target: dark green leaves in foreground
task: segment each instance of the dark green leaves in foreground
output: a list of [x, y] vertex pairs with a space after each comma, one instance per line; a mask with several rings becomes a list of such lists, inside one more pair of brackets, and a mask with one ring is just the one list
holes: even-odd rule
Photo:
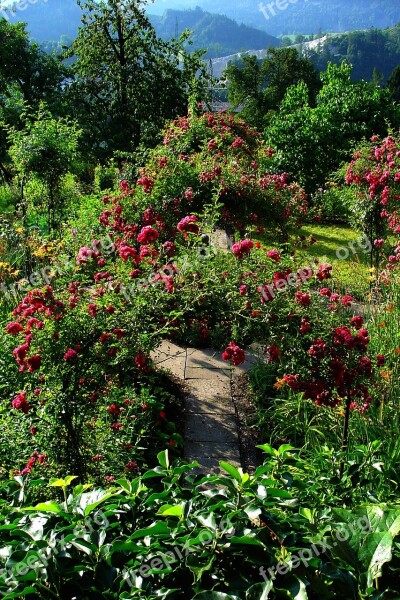
[[222, 474], [206, 477], [192, 474], [194, 465], [170, 464], [168, 453], [159, 453], [159, 466], [132, 481], [120, 480], [109, 490], [93, 489], [87, 485], [73, 486], [73, 477], [52, 481], [49, 486], [40, 481], [34, 483], [36, 493], [41, 488], [43, 499], [32, 507], [29, 503], [29, 485], [22, 487], [22, 480], [10, 482], [1, 489], [0, 560], [0, 591], [3, 598], [60, 599], [174, 598], [209, 600], [257, 600], [271, 598], [314, 599], [395, 598], [400, 563], [399, 556], [400, 506], [364, 505], [351, 510], [322, 506], [307, 506], [298, 485], [308, 479], [294, 448], [286, 446], [274, 451], [253, 477], [226, 463], [221, 463]]

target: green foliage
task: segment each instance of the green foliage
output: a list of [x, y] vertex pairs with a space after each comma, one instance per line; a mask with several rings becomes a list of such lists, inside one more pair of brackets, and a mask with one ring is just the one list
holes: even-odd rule
[[306, 85], [309, 92], [309, 100], [314, 103], [316, 94], [320, 85], [318, 74], [313, 67], [310, 61], [300, 56], [298, 52], [292, 48], [271, 49], [267, 53], [266, 58], [259, 62], [255, 56], [245, 55], [241, 58], [242, 64], [238, 66], [234, 64], [229, 65], [225, 72], [229, 81], [228, 88], [228, 97], [231, 104], [234, 108], [240, 107], [244, 119], [249, 123], [261, 129], [268, 123], [271, 117], [267, 115], [269, 111], [276, 111], [280, 105], [289, 87], [302, 82]]
[[[223, 471], [219, 476], [194, 475], [189, 471], [195, 464], [170, 463], [166, 452], [159, 453], [159, 466], [130, 481], [121, 478], [108, 490], [91, 488], [85, 485], [72, 487], [73, 477], [51, 482], [50, 487], [63, 491], [60, 499], [46, 500], [44, 481], [39, 479], [26, 486], [20, 478], [3, 485], [1, 507], [3, 521], [0, 536], [2, 546], [0, 586], [5, 599], [28, 595], [34, 599], [78, 597], [128, 598], [211, 598], [215, 599], [300, 597], [307, 598], [377, 598], [373, 585], [378, 582], [384, 598], [394, 598], [399, 561], [397, 543], [400, 526], [399, 508], [392, 505], [366, 504], [351, 509], [337, 508], [333, 497], [322, 500], [307, 493], [323, 486], [324, 476], [308, 472], [302, 458], [292, 446], [285, 445], [276, 450], [266, 446], [262, 448], [269, 455], [253, 477], [226, 463], [220, 463]], [[39, 498], [32, 506], [32, 494]]]
[[388, 87], [390, 90], [392, 94], [393, 99], [397, 102], [400, 102], [400, 65], [399, 65], [394, 68], [388, 80]]
[[106, 190], [113, 190], [116, 186], [117, 180], [118, 170], [115, 165], [111, 164], [110, 166], [102, 166], [98, 165], [95, 170], [95, 177], [94, 181], [96, 192], [102, 192]]
[[200, 59], [201, 53], [188, 54], [182, 45], [188, 35], [183, 35], [180, 40], [165, 42], [158, 38], [142, 7], [142, 3], [131, 0], [122, 4], [116, 0], [99, 4], [92, 0], [79, 1], [83, 11], [81, 28], [72, 49], [77, 57], [75, 68], [77, 76], [72, 92], [77, 102], [77, 116], [85, 131], [85, 138], [89, 152], [95, 151], [96, 155], [102, 157], [111, 157], [114, 151], [133, 151], [143, 140], [152, 145], [165, 121], [183, 112], [187, 107], [187, 102], [195, 75], [199, 70], [199, 82], [205, 82], [203, 69]]
[[[400, 62], [400, 27], [398, 26], [380, 30], [373, 27], [365, 31], [352, 31], [339, 35], [328, 35], [322, 44], [322, 48], [316, 50], [306, 51], [306, 55], [319, 70], [325, 70], [329, 62], [338, 64], [344, 59], [353, 66], [352, 78], [356, 81], [375, 81], [378, 85], [387, 81], [391, 73]], [[377, 75], [382, 81], [376, 81]]]
[[16, 93], [32, 109], [37, 110], [41, 101], [45, 98], [49, 106], [57, 104], [61, 89], [61, 85], [67, 72], [62, 63], [55, 58], [42, 52], [38, 44], [30, 42], [25, 23], [10, 23], [2, 16], [0, 22], [0, 38], [2, 42], [0, 46], [0, 80], [1, 106]]
[[317, 97], [317, 103], [314, 109], [308, 102], [308, 91], [306, 85], [302, 83], [289, 89], [279, 112], [274, 118], [265, 133], [268, 143], [278, 151], [274, 162], [277, 168], [286, 171], [302, 184], [308, 192], [313, 192], [319, 187], [323, 187], [332, 172], [337, 170], [343, 161], [347, 161], [354, 143], [374, 134], [384, 134], [389, 124], [397, 127], [400, 117], [398, 111], [394, 106], [388, 90], [376, 88], [366, 82], [354, 83], [350, 81], [351, 67], [345, 63], [339, 66], [330, 64], [326, 72], [321, 75], [323, 86]]
[[[42, 105], [37, 117], [33, 118], [26, 113], [25, 118], [25, 129], [21, 131], [12, 128], [9, 133], [9, 137], [11, 144], [10, 153], [20, 177], [23, 181], [33, 176], [43, 183], [46, 191], [46, 200], [43, 204], [47, 213], [48, 226], [51, 231], [58, 227], [65, 213], [65, 209], [60, 192], [63, 177], [72, 169], [77, 155], [78, 139], [81, 133], [76, 124], [66, 120], [54, 119]], [[25, 208], [25, 212], [29, 211], [29, 206]]]

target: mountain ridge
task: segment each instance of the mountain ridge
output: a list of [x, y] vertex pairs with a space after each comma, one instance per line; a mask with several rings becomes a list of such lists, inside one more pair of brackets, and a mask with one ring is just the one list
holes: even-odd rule
[[[279, 45], [279, 40], [261, 29], [239, 24], [227, 16], [206, 12], [198, 8], [182, 11], [167, 9], [162, 16], [149, 14], [148, 15], [159, 36], [165, 39], [181, 34], [185, 29], [191, 29], [193, 33], [191, 40], [193, 49], [208, 49], [206, 56], [211, 57], [233, 53], [249, 49], [260, 49]], [[76, 37], [81, 17], [81, 10], [77, 5], [75, 0], [40, 0], [33, 3], [27, 4], [25, 10], [5, 11], [10, 22], [26, 21], [28, 30], [33, 38], [41, 43], [49, 40], [57, 41], [63, 36], [73, 39]]]
[[[241, 24], [248, 25], [271, 36], [280, 37], [286, 35], [328, 33], [367, 29], [372, 27], [381, 28], [393, 26], [400, 23], [400, 15], [399, 0], [330, 0], [329, 3], [318, 0], [240, 0], [185, 0], [158, 0], [147, 5], [147, 12], [155, 22], [159, 22], [167, 9], [184, 8], [183, 12], [198, 7], [207, 13], [222, 15]], [[62, 34], [74, 38], [79, 25], [81, 11], [74, 0], [24, 0], [25, 10], [16, 11], [15, 17], [10, 17], [10, 21], [28, 21], [32, 36], [40, 41], [59, 39]], [[0, 0], [0, 5], [4, 7], [6, 0]], [[245, 49], [254, 49], [250, 43]], [[279, 10], [278, 6], [287, 7]], [[172, 26], [172, 34], [176, 30]], [[3, 14], [8, 10], [3, 8]]]

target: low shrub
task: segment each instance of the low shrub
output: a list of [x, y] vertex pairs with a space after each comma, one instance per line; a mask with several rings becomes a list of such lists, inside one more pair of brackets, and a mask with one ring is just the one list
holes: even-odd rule
[[308, 492], [325, 485], [316, 472], [310, 473], [294, 448], [285, 445], [275, 451], [265, 446], [268, 458], [252, 477], [225, 463], [220, 463], [225, 474], [210, 476], [196, 475], [190, 471], [195, 464], [169, 464], [168, 453], [159, 453], [159, 466], [130, 481], [121, 478], [109, 489], [94, 489], [86, 484], [71, 488], [74, 477], [50, 481], [51, 489], [60, 491], [59, 498], [40, 502], [35, 506], [29, 505], [29, 495], [36, 486], [45, 495], [44, 480], [37, 480], [27, 487], [21, 477], [1, 488], [1, 508], [3, 524], [0, 530], [1, 554], [0, 589], [5, 600], [22, 597], [44, 600], [52, 598], [86, 600], [98, 598], [138, 598], [155, 599], [161, 596], [175, 599], [206, 598], [225, 600], [284, 597], [317, 599], [396, 598], [399, 563], [398, 538], [400, 527], [400, 510], [398, 506], [370, 504], [349, 508], [337, 507], [335, 498], [321, 499]]

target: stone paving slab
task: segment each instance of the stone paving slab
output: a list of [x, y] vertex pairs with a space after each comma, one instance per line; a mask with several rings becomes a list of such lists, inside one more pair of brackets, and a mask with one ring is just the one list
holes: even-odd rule
[[189, 441], [186, 445], [185, 450], [185, 458], [190, 457], [190, 460], [197, 461], [201, 464], [205, 461], [214, 461], [218, 464], [219, 461], [224, 461], [236, 466], [240, 466], [240, 457], [237, 445], [233, 443], [224, 443], [220, 442], [218, 443], [196, 442]]
[[215, 413], [205, 413], [201, 414], [188, 414], [185, 427], [185, 436], [186, 440], [199, 442], [228, 443], [238, 443], [237, 421], [234, 415], [221, 414]]
[[197, 350], [188, 348], [187, 353], [187, 362], [186, 364], [187, 368], [192, 368], [201, 367], [211, 369], [229, 369], [229, 363], [228, 363], [222, 359], [222, 352], [213, 350]]
[[184, 355], [182, 356], [173, 356], [157, 364], [162, 369], [170, 370], [173, 375], [178, 378], [183, 380], [185, 377], [185, 366], [186, 356]]
[[156, 365], [160, 364], [165, 361], [175, 357], [182, 357], [182, 360], [186, 361], [186, 348], [181, 347], [169, 341], [163, 340], [156, 350], [151, 353], [151, 357]]
[[226, 401], [231, 404], [231, 393], [230, 380], [223, 378], [225, 379], [202, 380], [193, 379], [186, 382], [188, 391], [188, 395], [205, 400]]
[[211, 349], [199, 350], [192, 348], [186, 349], [165, 340], [152, 355], [155, 364], [160, 368], [169, 370], [177, 377], [185, 381], [186, 401], [185, 447], [184, 452], [186, 460], [199, 462], [201, 472], [220, 472], [219, 462], [224, 461], [240, 467], [239, 441], [236, 416], [231, 394], [231, 380], [233, 375], [246, 372], [259, 361], [259, 347], [253, 347], [246, 352], [246, 362], [241, 367], [233, 368], [222, 359], [222, 353]]
[[202, 414], [207, 413], [211, 413], [227, 415], [235, 415], [235, 410], [233, 404], [230, 400], [220, 399], [216, 398], [202, 399], [192, 395], [186, 396], [186, 409], [187, 413]]
[[202, 380], [211, 382], [214, 381], [230, 381], [231, 377], [231, 369], [211, 369], [196, 367], [189, 367], [185, 369], [185, 379], [188, 380], [194, 379], [195, 380]]

